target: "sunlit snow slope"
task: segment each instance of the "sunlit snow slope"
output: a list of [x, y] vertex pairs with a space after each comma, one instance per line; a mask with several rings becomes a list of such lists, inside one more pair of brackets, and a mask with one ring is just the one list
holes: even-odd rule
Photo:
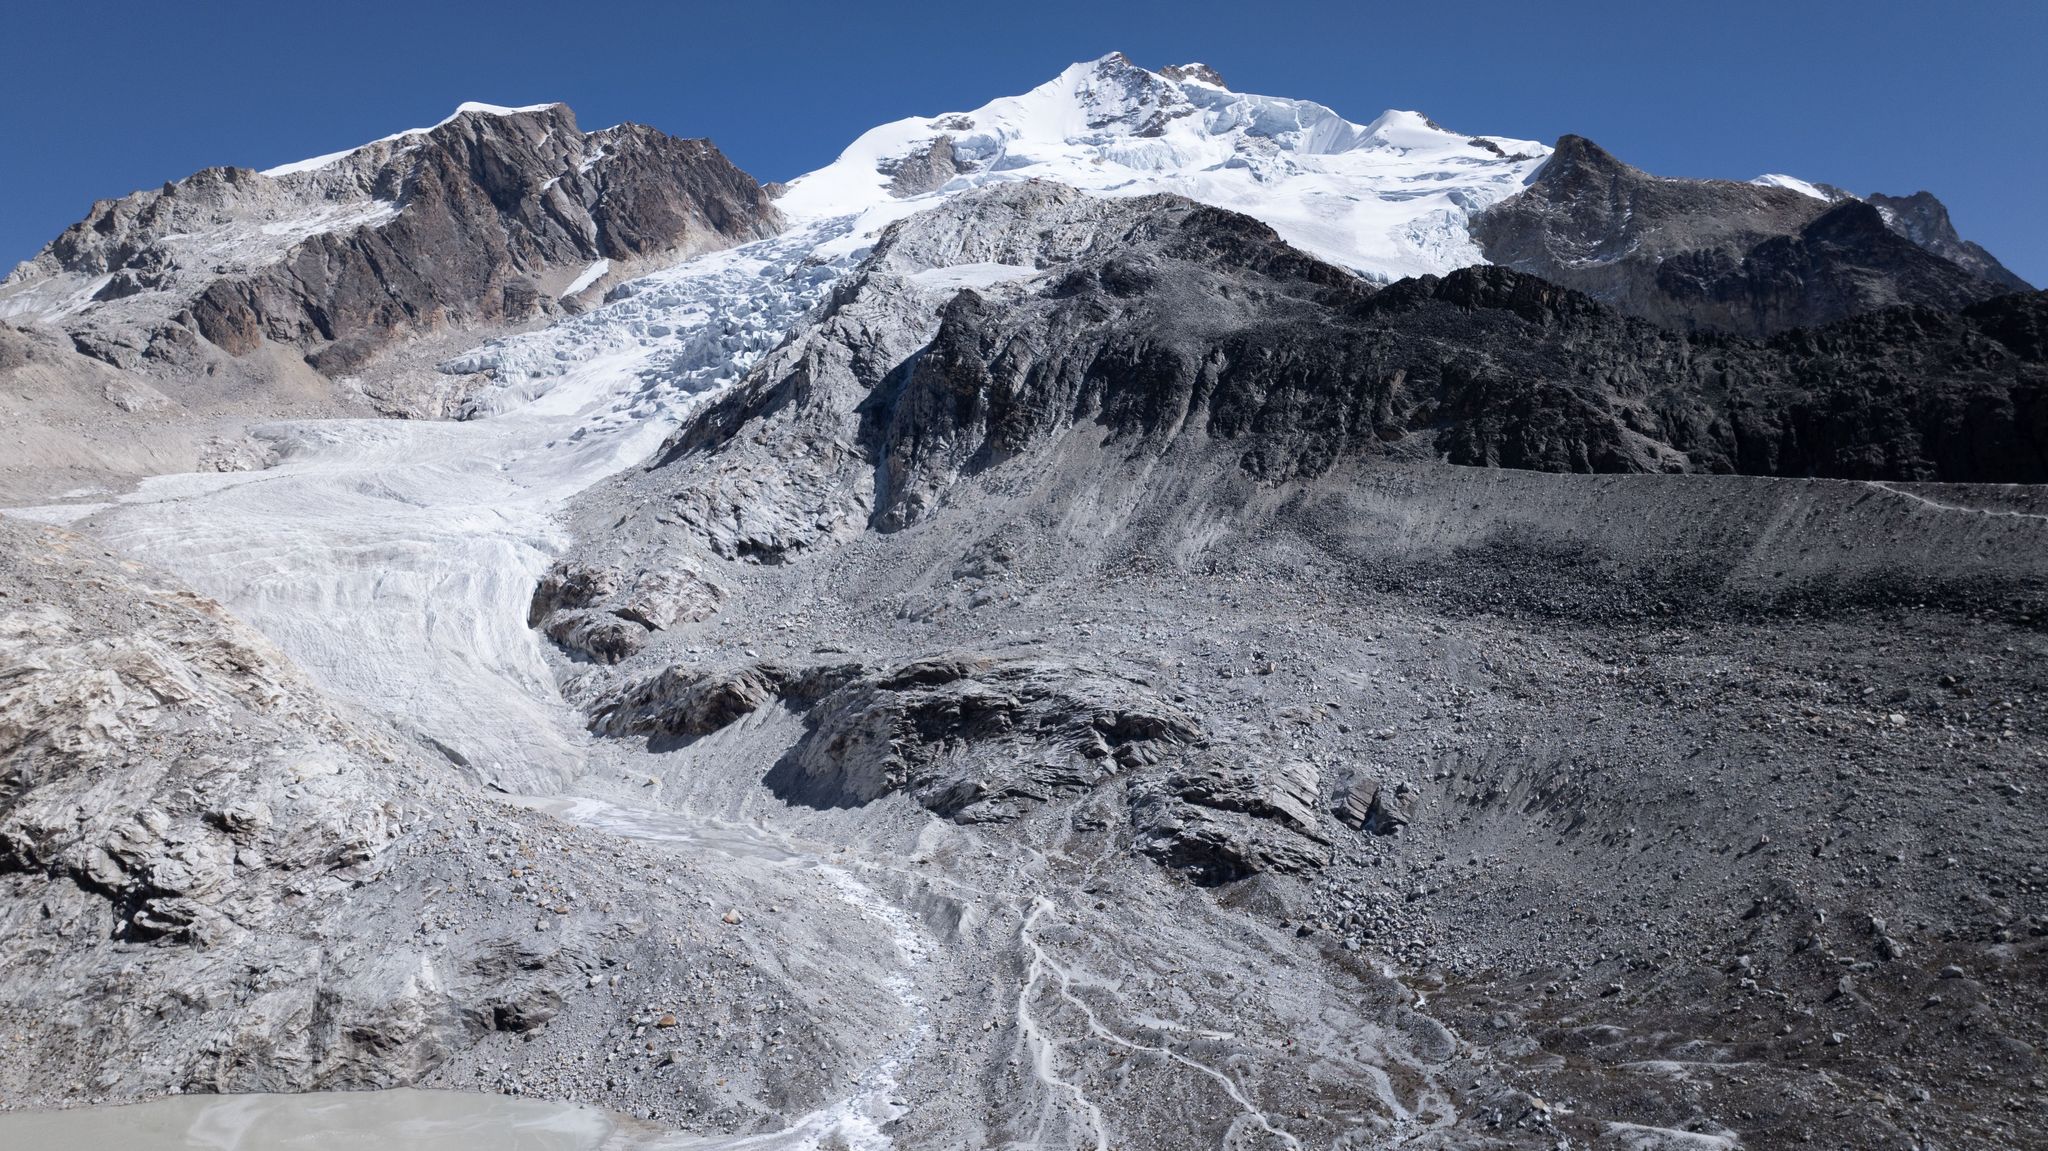
[[[568, 497], [650, 453], [703, 394], [735, 381], [852, 268], [884, 225], [980, 183], [1044, 178], [1115, 196], [1169, 191], [1260, 216], [1299, 246], [1376, 278], [1445, 271], [1482, 260], [1465, 231], [1466, 216], [1514, 192], [1549, 150], [1534, 142], [1451, 133], [1416, 113], [1390, 111], [1361, 126], [1313, 103], [1232, 93], [1199, 65], [1149, 73], [1114, 55], [1068, 68], [1046, 86], [963, 113], [899, 121], [866, 133], [831, 165], [792, 182], [777, 204], [792, 224], [782, 237], [695, 259], [625, 286], [611, 303], [538, 332], [488, 344], [445, 365], [452, 372], [492, 371], [498, 383], [468, 422], [319, 421], [264, 428], [284, 458], [268, 471], [161, 477], [97, 515], [91, 526], [119, 547], [181, 575], [272, 636], [328, 686], [390, 717], [511, 790], [552, 791], [577, 769], [580, 729], [562, 706], [525, 613], [534, 583], [560, 543], [555, 515]], [[988, 278], [987, 267], [924, 272], [914, 281], [938, 291]], [[335, 156], [285, 167], [290, 175], [324, 172]], [[73, 519], [73, 507], [43, 513]]]
[[1204, 67], [1192, 64], [1154, 74], [1116, 54], [1071, 66], [1045, 85], [967, 112], [901, 120], [866, 132], [829, 166], [791, 182], [777, 206], [791, 215], [814, 218], [863, 208], [881, 215], [912, 211], [934, 196], [997, 180], [1046, 179], [1105, 194], [1174, 193], [1262, 218], [1295, 246], [1378, 279], [1439, 272], [1486, 261], [1466, 231], [1468, 216], [1516, 192], [1551, 150], [1536, 141], [1470, 136], [1445, 129], [1418, 112], [1390, 110], [1361, 126], [1313, 102], [1230, 92]]

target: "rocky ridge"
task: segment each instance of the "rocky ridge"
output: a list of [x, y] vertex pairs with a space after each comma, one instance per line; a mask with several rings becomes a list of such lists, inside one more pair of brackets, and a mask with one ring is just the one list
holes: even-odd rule
[[779, 221], [764, 192], [705, 140], [681, 140], [634, 123], [584, 134], [565, 105], [510, 110], [468, 106], [432, 129], [405, 133], [338, 155], [264, 171], [215, 167], [156, 189], [94, 204], [93, 210], [0, 284], [0, 314], [59, 325], [84, 353], [122, 367], [187, 362], [204, 352], [197, 339], [232, 357], [245, 357], [265, 341], [290, 347], [330, 377], [357, 371], [394, 339], [444, 328], [533, 321], [586, 304], [629, 273], [775, 232]]
[[[818, 539], [914, 523], [960, 478], [1000, 467], [1089, 428], [1138, 460], [1217, 440], [1234, 444], [1248, 473], [1271, 483], [1314, 477], [1349, 455], [1555, 471], [1748, 473], [1895, 480], [2043, 481], [2043, 296], [2014, 295], [1956, 312], [1901, 308], [1759, 343], [1711, 334], [1685, 336], [1617, 314], [1588, 298], [1506, 268], [1477, 268], [1374, 288], [1289, 248], [1258, 221], [1169, 197], [1105, 201], [1038, 184], [984, 189], [892, 228], [864, 268], [839, 288], [819, 319], [674, 436], [652, 467], [671, 490], [664, 507], [721, 556], [773, 561]], [[981, 259], [1015, 270], [998, 282], [945, 294], [920, 288], [919, 262]]]
[[1898, 304], [1953, 310], [2004, 292], [2031, 290], [1987, 253], [1956, 236], [1945, 209], [1930, 195], [1820, 198], [1798, 189], [1767, 183], [1663, 178], [1632, 168], [1584, 137], [1565, 136], [1522, 191], [1475, 216], [1471, 230], [1490, 261], [1576, 289], [1622, 310], [1680, 330], [1712, 330], [1760, 338], [1796, 327], [1813, 327]]

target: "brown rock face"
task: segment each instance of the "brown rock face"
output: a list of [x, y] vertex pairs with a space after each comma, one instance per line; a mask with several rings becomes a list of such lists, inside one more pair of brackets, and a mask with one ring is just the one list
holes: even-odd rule
[[914, 154], [883, 168], [885, 174], [891, 175], [890, 192], [899, 198], [908, 198], [938, 189], [957, 174], [975, 169], [973, 164], [964, 162], [956, 155], [952, 137], [943, 135], [932, 139], [924, 152]]
[[553, 308], [536, 279], [553, 269], [580, 269], [595, 260], [687, 255], [773, 234], [777, 217], [758, 185], [707, 141], [677, 139], [637, 124], [583, 137], [566, 106], [508, 116], [470, 113], [434, 131], [412, 161], [396, 219], [380, 227], [317, 236], [303, 244], [283, 263], [244, 280], [216, 282], [192, 309], [201, 333], [234, 352], [252, 326], [266, 338], [308, 347], [313, 365], [328, 373], [351, 370], [396, 334], [453, 323], [523, 320]]
[[[638, 124], [584, 134], [565, 105], [511, 113], [467, 111], [430, 130], [372, 144], [321, 167], [268, 175], [241, 169], [211, 169], [155, 192], [100, 203], [8, 284], [32, 287], [35, 277], [108, 276], [96, 299], [122, 302], [98, 315], [90, 308], [65, 324], [81, 348], [107, 347], [107, 358], [121, 363], [171, 329], [195, 330], [230, 355], [246, 356], [264, 341], [292, 345], [328, 375], [355, 370], [392, 339], [445, 326], [518, 322], [559, 311], [558, 292], [596, 260], [644, 265], [773, 235], [780, 220], [762, 189], [707, 141], [679, 139]], [[208, 274], [176, 245], [201, 231], [235, 256]]]

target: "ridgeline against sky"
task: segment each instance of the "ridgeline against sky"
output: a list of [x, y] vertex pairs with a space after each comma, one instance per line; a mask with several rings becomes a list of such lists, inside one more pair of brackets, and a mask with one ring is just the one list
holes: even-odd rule
[[74, 8], [36, 0], [16, 7], [0, 57], [0, 94], [11, 112], [0, 138], [11, 171], [0, 210], [0, 265], [27, 258], [98, 200], [223, 163], [262, 168], [432, 122], [463, 101], [571, 104], [587, 129], [633, 119], [681, 136], [708, 136], [757, 178], [783, 180], [826, 164], [869, 126], [1027, 90], [1068, 63], [1120, 48], [1144, 65], [1196, 58], [1214, 64], [1236, 89], [1315, 100], [1357, 120], [1389, 107], [1421, 109], [1448, 127], [1549, 141], [1568, 131], [1588, 136], [1651, 172], [1741, 179], [1781, 171], [1862, 193], [1936, 190], [1960, 227], [2032, 282], [2048, 281], [2048, 245], [2033, 212], [2048, 171], [2048, 83], [2037, 50], [2048, 38], [2048, 9], [2021, 1], [1975, 4], [1934, 12], [1907, 3], [1719, 4], [1710, 12], [1595, 3], [1567, 11], [1482, 2], [1450, 14], [1425, 6], [1306, 3], [1264, 5], [1047, 3], [1012, 9], [904, 4], [611, 5], [569, 13], [558, 5], [418, 6], [371, 0], [342, 21], [235, 0], [166, 18], [160, 8], [122, 0], [95, 9], [92, 59], [107, 62], [85, 79], [76, 54], [49, 49], [78, 35]]

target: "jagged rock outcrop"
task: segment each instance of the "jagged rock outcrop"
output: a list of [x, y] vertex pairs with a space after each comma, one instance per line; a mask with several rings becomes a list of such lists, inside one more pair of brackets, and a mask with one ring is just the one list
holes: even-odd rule
[[557, 563], [537, 584], [528, 614], [528, 625], [540, 628], [560, 646], [601, 663], [614, 663], [644, 646], [649, 634], [706, 618], [716, 610], [725, 593], [696, 563], [679, 557], [660, 570], [640, 570], [628, 579], [618, 570], [591, 567], [568, 561]]
[[1724, 250], [1693, 250], [1669, 256], [1656, 268], [1654, 285], [1662, 304], [1649, 306], [1644, 313], [1671, 325], [1762, 336], [1800, 327], [1813, 327], [1903, 304], [1950, 312], [1998, 294], [2003, 288], [1925, 249], [1889, 227], [1876, 207], [1854, 198], [1836, 204], [1793, 235], [1774, 237], [1757, 244], [1737, 259]]
[[1631, 167], [1583, 137], [1567, 135], [1524, 190], [1474, 217], [1471, 230], [1490, 261], [1571, 287], [1627, 312], [1679, 330], [1711, 330], [1762, 338], [1793, 327], [1815, 326], [1899, 304], [1951, 309], [2026, 286], [1981, 250], [1956, 238], [1940, 203], [1922, 192], [1908, 207], [1887, 198], [1825, 200], [1776, 184], [1657, 177]]
[[655, 739], [688, 740], [718, 731], [773, 703], [786, 702], [803, 707], [865, 674], [868, 669], [858, 662], [795, 667], [776, 663], [759, 663], [735, 667], [700, 669], [674, 664], [648, 679], [627, 685], [594, 708], [592, 729], [613, 736], [638, 735]]
[[1410, 822], [1416, 790], [1406, 782], [1390, 786], [1369, 775], [1363, 775], [1355, 778], [1338, 792], [1332, 805], [1333, 813], [1339, 821], [1352, 828], [1377, 835], [1394, 834]]
[[975, 170], [977, 165], [957, 155], [952, 137], [941, 135], [933, 138], [926, 150], [886, 163], [881, 172], [891, 177], [889, 187], [891, 194], [904, 199], [934, 191], [962, 172]]
[[927, 808], [965, 823], [1014, 819], [1017, 805], [1090, 790], [1118, 771], [1158, 761], [1162, 749], [1194, 738], [1196, 724], [1149, 684], [1128, 675], [1054, 660], [952, 654], [927, 657], [857, 678], [821, 697], [806, 716], [806, 735], [768, 775], [768, 786], [786, 799], [815, 806], [864, 805], [892, 792], [906, 792]]
[[450, 326], [520, 322], [561, 312], [569, 288], [579, 296], [638, 267], [772, 234], [779, 221], [764, 192], [707, 141], [678, 139], [632, 123], [585, 135], [564, 105], [508, 110], [467, 106], [433, 129], [406, 133], [336, 156], [260, 172], [237, 168], [212, 168], [154, 190], [103, 202], [0, 285], [0, 312], [60, 326], [90, 355], [127, 368], [149, 360], [182, 362], [196, 355], [195, 334], [232, 356], [246, 356], [265, 341], [291, 347], [328, 375], [355, 371], [394, 338]]
[[1313, 810], [1320, 778], [1312, 764], [1282, 764], [1252, 768], [1202, 758], [1160, 778], [1148, 778], [1130, 785], [1130, 820], [1137, 833], [1137, 850], [1209, 888], [1264, 872], [1311, 872], [1329, 863], [1329, 837], [1319, 831]]
[[1955, 264], [1978, 278], [2012, 291], [2032, 291], [2033, 286], [2008, 269], [1981, 245], [1962, 238], [1955, 229], [1946, 206], [1931, 193], [1923, 190], [1908, 196], [1891, 196], [1879, 193], [1864, 198], [1880, 213], [1888, 227], [1911, 240], [1917, 245]]
[[1195, 62], [1182, 65], [1168, 65], [1159, 70], [1160, 75], [1179, 81], [1195, 81], [1218, 88], [1227, 89], [1228, 85], [1215, 69], [1204, 63]]
[[607, 735], [647, 737], [653, 746], [675, 746], [722, 730], [774, 705], [802, 711], [803, 733], [764, 777], [769, 788], [786, 801], [819, 808], [865, 806], [897, 792], [959, 823], [1007, 823], [1048, 802], [1083, 799], [1120, 775], [1128, 778], [1128, 817], [1137, 851], [1208, 886], [1262, 872], [1307, 873], [1328, 864], [1332, 842], [1323, 825], [1321, 771], [1308, 761], [1242, 762], [1191, 749], [1206, 745], [1196, 720], [1140, 677], [1061, 659], [950, 652], [871, 669], [856, 662], [794, 666], [770, 662], [711, 669], [674, 665], [616, 691], [593, 706], [593, 729]]
[[593, 726], [604, 733], [686, 741], [716, 732], [776, 702], [804, 710], [805, 733], [765, 777], [769, 787], [785, 800], [814, 807], [860, 806], [902, 791], [929, 809], [965, 823], [1014, 819], [1018, 804], [1087, 792], [1120, 771], [1160, 763], [1164, 750], [1193, 741], [1197, 725], [1143, 679], [1096, 666], [953, 651], [877, 668], [844, 662], [797, 667], [769, 663], [705, 670], [676, 665], [621, 689], [595, 706]]
[[1320, 774], [1314, 765], [1302, 761], [1254, 765], [1227, 762], [1212, 756], [1193, 757], [1166, 776], [1134, 782], [1131, 788], [1132, 821], [1137, 831], [1137, 849], [1165, 865], [1187, 872], [1198, 883], [1215, 886], [1266, 871], [1310, 873], [1329, 863], [1331, 839], [1319, 829]]

